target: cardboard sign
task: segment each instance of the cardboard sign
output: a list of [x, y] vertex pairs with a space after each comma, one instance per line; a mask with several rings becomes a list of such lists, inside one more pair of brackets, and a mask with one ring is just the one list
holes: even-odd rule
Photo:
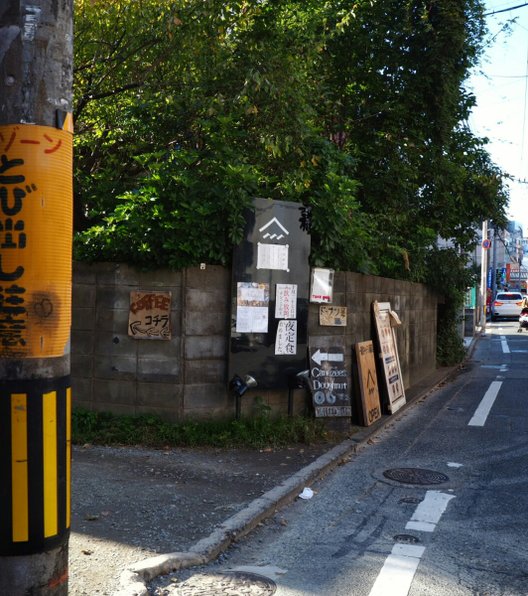
[[343, 339], [333, 337], [325, 338], [318, 337], [313, 340], [318, 344], [309, 346], [310, 362], [310, 376], [313, 388], [312, 395], [314, 408], [316, 417], [332, 417], [351, 416], [350, 381], [350, 376], [345, 366], [345, 351]]
[[170, 340], [171, 336], [170, 320], [171, 292], [149, 291], [132, 291], [130, 294], [130, 305], [128, 335], [137, 339], [147, 339]]
[[391, 309], [389, 302], [383, 302], [383, 303], [375, 301], [373, 305], [374, 314], [380, 350], [380, 356], [387, 393], [388, 403], [388, 408], [391, 413], [395, 413], [406, 401], [400, 364], [394, 328], [399, 323], [399, 319]]
[[381, 411], [377, 377], [373, 341], [358, 342], [355, 347], [358, 367], [363, 419], [364, 426], [368, 426], [380, 418], [381, 418]]

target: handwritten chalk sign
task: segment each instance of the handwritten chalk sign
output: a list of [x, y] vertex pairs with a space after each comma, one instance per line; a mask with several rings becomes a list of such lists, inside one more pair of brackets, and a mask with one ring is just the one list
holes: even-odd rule
[[391, 307], [389, 302], [379, 302], [375, 301], [373, 304], [373, 309], [379, 343], [383, 374], [387, 392], [388, 402], [388, 408], [391, 413], [394, 413], [407, 402], [406, 400], [397, 346], [394, 328], [392, 322], [398, 318], [391, 315]]
[[351, 416], [350, 381], [350, 376], [345, 365], [345, 349], [343, 340], [333, 337], [324, 338], [318, 337], [313, 340], [318, 344], [309, 346], [310, 364], [310, 376], [312, 384], [312, 397], [316, 417], [336, 417]]
[[364, 426], [369, 426], [381, 417], [381, 411], [377, 377], [373, 341], [364, 341], [356, 344], [355, 348], [357, 359], [363, 419]]

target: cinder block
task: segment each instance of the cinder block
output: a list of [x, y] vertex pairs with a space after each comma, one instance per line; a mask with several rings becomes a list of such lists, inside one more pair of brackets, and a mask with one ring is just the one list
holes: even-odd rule
[[191, 385], [203, 383], [222, 384], [225, 386], [227, 385], [227, 362], [223, 359], [219, 360], [189, 360], [185, 362], [185, 382]]
[[96, 286], [91, 284], [86, 284], [76, 283], [75, 280], [72, 286], [72, 305], [77, 308], [95, 308], [96, 302]]
[[195, 336], [185, 338], [184, 356], [186, 360], [191, 360], [200, 359], [198, 360], [210, 359], [225, 358], [227, 354], [227, 337], [217, 336], [211, 336], [199, 337]]
[[132, 357], [137, 357], [137, 340], [130, 337], [125, 333], [115, 333], [104, 331], [95, 331], [95, 341], [94, 352], [98, 355], [126, 355]]
[[229, 316], [227, 312], [213, 312], [187, 311], [184, 318], [185, 334], [189, 336], [220, 335], [227, 334], [229, 330]]
[[82, 378], [72, 375], [71, 381], [72, 383], [72, 401], [73, 407], [80, 405], [81, 401], [84, 404], [91, 404], [93, 399], [93, 380], [91, 377], [87, 378]]
[[97, 405], [101, 406], [103, 411], [111, 406], [119, 405], [130, 414], [134, 414], [134, 408], [136, 404], [136, 381], [129, 380], [95, 379], [93, 386], [93, 403], [94, 409]]
[[124, 286], [98, 286], [96, 296], [96, 309], [120, 309], [129, 310], [130, 306], [130, 292], [136, 289]]
[[166, 410], [173, 410], [180, 417], [183, 404], [183, 388], [181, 385], [173, 384], [159, 383], [155, 384], [151, 383], [138, 383], [137, 388], [137, 407], [147, 407], [162, 408]]
[[138, 380], [153, 383], [170, 383], [179, 384], [181, 381], [181, 368], [180, 361], [172, 358], [162, 357], [164, 358], [139, 358], [137, 361], [137, 376]]
[[73, 285], [80, 284], [86, 284], [90, 285], [95, 286], [96, 282], [97, 266], [98, 265], [84, 262], [74, 261], [72, 264], [72, 275]]
[[185, 413], [198, 409], [205, 408], [218, 409], [225, 410], [228, 405], [228, 394], [227, 387], [222, 384], [200, 384], [193, 385], [187, 384], [184, 388], [183, 401]]
[[153, 358], [151, 359], [161, 358], [170, 359], [174, 361], [180, 361], [181, 357], [181, 338], [173, 333], [171, 340], [150, 340], [136, 339], [132, 340], [136, 343], [138, 358]]
[[77, 355], [89, 355], [93, 354], [94, 350], [94, 335], [92, 331], [72, 329], [71, 336], [72, 353], [74, 353]]
[[[156, 288], [166, 288], [170, 287], [177, 288], [177, 292], [174, 292], [174, 294], [181, 292], [182, 280], [182, 271], [172, 271], [168, 269], [158, 269], [160, 270], [139, 271], [138, 281], [139, 287], [143, 289]], [[177, 295], [173, 297], [177, 300]]]
[[100, 308], [95, 311], [95, 328], [100, 332], [108, 332], [120, 334], [128, 334], [129, 312], [130, 312], [129, 308], [124, 309], [108, 308]]
[[231, 273], [229, 269], [219, 266], [206, 264], [206, 268], [202, 270], [198, 267], [190, 267], [185, 270], [185, 284], [187, 288], [202, 289], [206, 291], [211, 288], [217, 288], [225, 295], [229, 294], [231, 279]]
[[97, 355], [94, 359], [94, 377], [97, 379], [111, 379], [135, 381], [137, 374], [137, 359], [134, 357], [113, 354], [115, 355]]
[[89, 355], [79, 354], [74, 351], [71, 355], [71, 374], [73, 378], [92, 378], [93, 374], [93, 355]]
[[214, 287], [206, 289], [185, 288], [185, 310], [188, 312], [192, 311], [207, 312], [219, 312], [223, 313], [228, 311], [230, 302], [229, 295], [224, 292], [221, 288]]
[[80, 308], [75, 306], [72, 310], [72, 328], [79, 330], [93, 330], [95, 323], [95, 308]]

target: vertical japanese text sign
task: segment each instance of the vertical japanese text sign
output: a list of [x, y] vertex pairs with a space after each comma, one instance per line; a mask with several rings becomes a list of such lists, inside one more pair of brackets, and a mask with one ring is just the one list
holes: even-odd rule
[[0, 358], [32, 358], [61, 356], [68, 353], [71, 321], [72, 180], [71, 166], [72, 156], [72, 136], [70, 132], [44, 126], [24, 125], [0, 126], [0, 293], [1, 297], [0, 316]]
[[[69, 365], [71, 314], [72, 192], [72, 137], [71, 115], [67, 115], [63, 129], [27, 124], [0, 125], [0, 356], [14, 371], [23, 370], [27, 360], [38, 374], [25, 377], [18, 374], [0, 380], [0, 523], [0, 556], [25, 555], [42, 552], [66, 541], [71, 521], [71, 395]], [[55, 372], [53, 365], [39, 367], [38, 362], [58, 361], [57, 371], [65, 376], [49, 377], [49, 371]]]
[[393, 326], [391, 324], [391, 310], [390, 303], [386, 302], [379, 302], [375, 301], [373, 304], [374, 315], [379, 343], [381, 364], [388, 397], [388, 407], [390, 412], [394, 413], [402, 406], [406, 403], [406, 400], [395, 334]]

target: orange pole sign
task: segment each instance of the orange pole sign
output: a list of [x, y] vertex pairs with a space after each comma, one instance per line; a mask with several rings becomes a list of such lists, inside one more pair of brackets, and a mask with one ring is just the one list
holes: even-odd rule
[[0, 127], [0, 358], [38, 358], [63, 356], [69, 352], [71, 317], [72, 190], [72, 131], [43, 126], [17, 124]]

